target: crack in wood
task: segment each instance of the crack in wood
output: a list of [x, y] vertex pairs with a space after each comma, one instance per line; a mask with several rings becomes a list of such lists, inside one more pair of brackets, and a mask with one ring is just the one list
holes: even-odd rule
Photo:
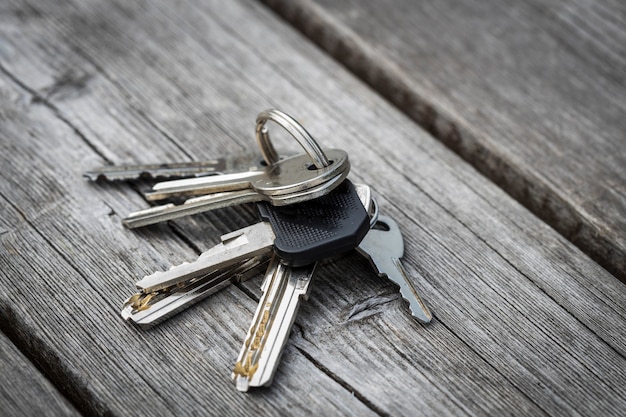
[[379, 294], [360, 300], [352, 305], [347, 314], [347, 317], [344, 323], [348, 323], [357, 321], [361, 321], [365, 319], [382, 313], [391, 304], [402, 297], [398, 291], [393, 292], [388, 292]]
[[78, 73], [73, 70], [68, 70], [56, 78], [53, 84], [43, 89], [45, 93], [45, 99], [49, 101], [54, 97], [61, 99], [67, 95], [78, 94], [85, 89], [93, 78], [93, 75], [85, 72], [83, 73]]
[[300, 353], [318, 369], [343, 388], [349, 392], [371, 410], [382, 417], [391, 417], [391, 414], [387, 413], [383, 410], [374, 404], [374, 402], [361, 393], [356, 389], [325, 366], [302, 348], [298, 346], [294, 346]]

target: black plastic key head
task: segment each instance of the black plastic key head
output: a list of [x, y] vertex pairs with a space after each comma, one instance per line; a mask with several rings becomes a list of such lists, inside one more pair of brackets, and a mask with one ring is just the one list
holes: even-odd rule
[[369, 230], [369, 217], [359, 198], [354, 186], [349, 180], [345, 180], [342, 185], [326, 196], [303, 203], [277, 207], [262, 202], [257, 205], [261, 216], [264, 220], [270, 222], [276, 236], [274, 244], [274, 249], [284, 263], [293, 266], [303, 266], [356, 248]]

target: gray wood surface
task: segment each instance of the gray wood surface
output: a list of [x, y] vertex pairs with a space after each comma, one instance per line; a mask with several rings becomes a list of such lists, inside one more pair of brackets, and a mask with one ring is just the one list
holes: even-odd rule
[[472, 0], [460, 2], [453, 0], [421, 2], [398, 0], [389, 2], [346, 0], [265, 0], [269, 5], [412, 118], [613, 273], [626, 282], [626, 79], [626, 2], [611, 0], [592, 1], [537, 0], [514, 2]]
[[41, 373], [20, 352], [4, 334], [0, 333], [0, 374], [2, 378], [0, 386], [0, 406], [1, 414], [6, 417], [19, 416], [76, 416], [80, 415], [73, 407]]
[[[30, 353], [46, 371], [46, 377], [80, 409], [91, 414], [124, 415], [523, 415], [620, 415], [626, 402], [626, 290], [621, 283], [287, 25], [257, 2], [128, 2], [12, 0], [2, 7], [0, 89], [0, 160], [2, 164], [0, 232], [0, 320], [12, 323], [11, 338], [33, 348]], [[272, 387], [241, 395], [230, 382], [230, 373], [258, 299], [260, 278], [225, 290], [150, 331], [136, 329], [118, 318], [121, 303], [133, 290], [133, 283], [143, 275], [193, 258], [216, 242], [220, 234], [256, 221], [252, 207], [225, 209], [138, 231], [125, 230], [119, 221], [129, 212], [147, 205], [133, 187], [87, 183], [80, 173], [101, 164], [205, 159], [253, 146], [253, 123], [258, 112], [273, 106], [296, 116], [325, 146], [347, 149], [351, 156], [351, 179], [370, 184], [377, 192], [382, 211], [398, 220], [407, 239], [404, 263], [436, 317], [428, 327], [413, 322], [393, 283], [375, 276], [364, 260], [353, 254], [323, 266], [309, 300], [301, 310]], [[278, 149], [297, 149], [287, 138], [276, 135]]]

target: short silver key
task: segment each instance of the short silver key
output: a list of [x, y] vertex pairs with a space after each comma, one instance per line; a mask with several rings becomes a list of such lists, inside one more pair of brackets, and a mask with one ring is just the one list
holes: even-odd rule
[[[308, 169], [307, 156], [301, 155], [299, 159], [289, 158], [279, 162], [254, 179], [247, 178], [243, 180], [239, 177], [231, 184], [224, 186], [223, 178], [227, 175], [211, 177], [219, 185], [213, 189], [209, 186], [202, 185], [202, 192], [218, 192], [216, 193], [190, 199], [179, 205], [169, 204], [138, 211], [130, 214], [123, 222], [129, 228], [139, 227], [206, 211], [241, 204], [262, 201], [267, 201], [276, 206], [283, 206], [311, 200], [328, 194], [343, 182], [349, 172], [349, 164], [346, 152], [339, 150], [329, 150], [328, 155], [333, 157], [334, 163], [328, 167], [320, 169]], [[180, 188], [166, 196], [178, 195]], [[225, 188], [231, 188], [231, 191], [219, 192]], [[234, 187], [244, 188], [239, 190], [233, 190]]]
[[218, 174], [224, 174], [236, 172], [261, 170], [265, 165], [262, 155], [249, 151], [206, 161], [198, 161], [152, 164], [125, 165], [101, 167], [84, 173], [83, 176], [93, 181], [103, 180], [108, 181], [125, 181], [145, 179], [152, 180], [174, 179], [196, 177]]
[[121, 315], [125, 320], [133, 322], [141, 327], [148, 328], [159, 323], [214, 294], [229, 285], [247, 280], [258, 274], [262, 268], [267, 268], [269, 260], [269, 254], [264, 254], [246, 260], [234, 266], [221, 270], [214, 271], [204, 276], [157, 291], [146, 293], [139, 292], [126, 300], [123, 305]]
[[263, 295], [258, 305], [250, 328], [233, 370], [232, 378], [236, 385], [238, 390], [246, 392], [250, 387], [266, 386], [271, 383], [302, 299], [308, 299], [310, 284], [316, 270], [318, 263], [303, 267], [294, 268], [283, 265], [275, 255], [271, 261], [262, 286]]
[[380, 276], [386, 276], [399, 286], [402, 297], [408, 301], [411, 314], [419, 321], [426, 323], [432, 321], [432, 315], [413, 285], [400, 261], [404, 253], [404, 245], [402, 235], [396, 222], [389, 217], [380, 215], [376, 224], [361, 242], [357, 251], [367, 258]]

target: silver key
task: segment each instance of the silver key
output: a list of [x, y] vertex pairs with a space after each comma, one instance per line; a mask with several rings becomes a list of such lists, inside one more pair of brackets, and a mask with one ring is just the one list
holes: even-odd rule
[[272, 380], [302, 299], [308, 299], [310, 285], [318, 263], [304, 267], [297, 268], [284, 266], [275, 255], [271, 261], [262, 286], [263, 295], [259, 303], [245, 341], [234, 368], [232, 378], [236, 385], [238, 390], [246, 392], [250, 387], [265, 386], [271, 384]]
[[329, 154], [335, 157], [337, 162], [320, 169], [312, 169], [310, 158], [303, 154], [284, 159], [274, 164], [259, 170], [236, 172], [224, 175], [176, 180], [158, 183], [153, 186], [153, 192], [146, 195], [148, 200], [153, 201], [174, 197], [183, 197], [241, 190], [253, 190], [270, 195], [282, 195], [304, 190], [323, 183], [349, 168], [349, 163], [346, 152], [339, 150], [326, 150]]
[[103, 180], [110, 181], [124, 181], [144, 179], [168, 179], [198, 177], [217, 174], [223, 174], [236, 172], [260, 170], [266, 165], [261, 155], [253, 152], [246, 152], [205, 161], [196, 161], [172, 163], [131, 165], [107, 166], [86, 172], [82, 175], [93, 181]]
[[261, 268], [267, 268], [269, 260], [269, 254], [264, 254], [246, 260], [236, 265], [226, 269], [213, 271], [207, 275], [157, 291], [146, 293], [139, 292], [126, 300], [123, 305], [121, 315], [125, 320], [133, 322], [141, 327], [147, 328], [157, 324], [195, 304], [229, 285], [239, 282], [243, 282], [258, 274]]
[[[319, 169], [310, 169], [310, 161], [307, 155], [301, 155], [280, 161], [260, 173], [255, 173], [253, 177], [242, 179], [240, 175], [228, 182], [228, 175], [203, 178], [205, 182], [199, 185], [184, 183], [180, 187], [175, 184], [172, 191], [157, 191], [168, 197], [189, 193], [204, 192], [218, 192], [216, 193], [190, 199], [180, 205], [169, 204], [131, 213], [123, 222], [129, 229], [173, 219], [186, 215], [234, 205], [260, 201], [267, 201], [276, 206], [288, 205], [306, 201], [326, 195], [338, 186], [348, 175], [350, 166], [346, 152], [339, 150], [328, 150], [327, 153], [334, 163], [327, 167]], [[218, 185], [212, 187], [211, 182]]]
[[[178, 218], [189, 215], [197, 214], [216, 209], [258, 201], [260, 196], [254, 192], [242, 191], [234, 191], [226, 193], [220, 193], [188, 199], [183, 204], [177, 205], [172, 203], [138, 211], [130, 214], [122, 221], [127, 228], [136, 228]], [[348, 173], [344, 172], [325, 183], [301, 192], [280, 196], [271, 196], [271, 203], [276, 206], [282, 206], [304, 202], [326, 195], [344, 181]]]
[[380, 215], [377, 224], [370, 230], [357, 249], [357, 251], [367, 258], [380, 276], [386, 276], [399, 286], [402, 297], [409, 302], [409, 308], [413, 317], [422, 322], [427, 323], [432, 320], [432, 316], [429, 310], [422, 300], [407, 274], [400, 261], [404, 253], [404, 245], [402, 235], [398, 226], [394, 220], [389, 217]]
[[166, 271], [152, 273], [135, 284], [144, 294], [166, 289], [180, 283], [201, 277], [215, 271], [221, 271], [254, 257], [268, 254], [271, 250], [275, 240], [275, 234], [270, 224], [266, 222], [261, 222], [221, 236], [221, 242], [200, 255], [198, 259], [191, 263], [184, 263], [173, 267]]

